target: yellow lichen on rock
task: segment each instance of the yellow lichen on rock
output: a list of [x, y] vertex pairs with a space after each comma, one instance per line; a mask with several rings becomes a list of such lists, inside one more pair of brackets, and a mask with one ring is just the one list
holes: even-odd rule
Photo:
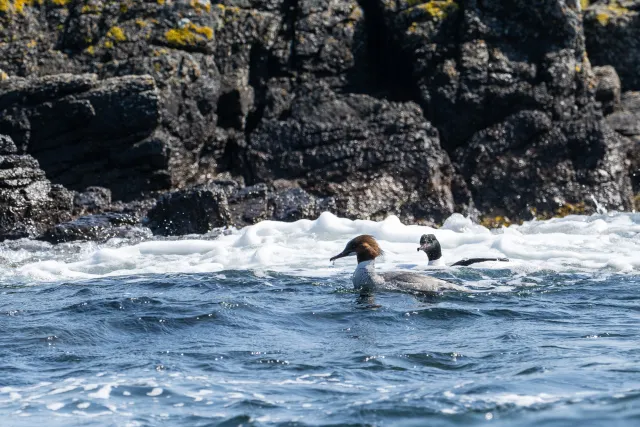
[[[43, 4], [45, 0], [0, 0], [0, 12], [7, 14], [13, 13], [24, 14], [26, 6], [41, 5]], [[71, 0], [50, 0], [50, 2], [56, 5], [61, 6], [68, 4]]]
[[512, 223], [508, 217], [504, 216], [497, 216], [493, 217], [482, 217], [479, 224], [489, 229], [498, 228], [503, 226], [507, 227], [511, 225]]
[[616, 17], [621, 16], [629, 12], [629, 9], [620, 5], [617, 0], [613, 0], [605, 6], [598, 8], [595, 16], [597, 21], [603, 26], [606, 26], [612, 18]]
[[459, 9], [458, 3], [454, 0], [433, 0], [429, 1], [419, 0], [408, 0], [406, 4], [410, 7], [404, 12], [411, 14], [415, 11], [420, 11], [428, 16], [429, 19], [433, 21], [441, 21], [447, 18], [452, 13]]
[[588, 8], [590, 4], [590, 0], [580, 0], [581, 9], [584, 10]]
[[213, 29], [209, 27], [199, 26], [190, 22], [181, 28], [176, 28], [168, 30], [165, 34], [165, 38], [169, 45], [180, 47], [195, 46], [200, 42], [204, 42], [213, 38]]
[[441, 1], [437, 0], [433, 0], [419, 7], [423, 8], [430, 14], [432, 18], [439, 20], [446, 19], [447, 15], [457, 10], [459, 6], [455, 1], [451, 0], [447, 0]]
[[203, 11], [210, 12], [211, 8], [211, 2], [208, 0], [191, 0], [190, 3], [191, 7], [197, 11]]
[[106, 35], [106, 37], [115, 42], [122, 42], [127, 40], [127, 38], [124, 32], [120, 27], [115, 26], [111, 28], [110, 28]]

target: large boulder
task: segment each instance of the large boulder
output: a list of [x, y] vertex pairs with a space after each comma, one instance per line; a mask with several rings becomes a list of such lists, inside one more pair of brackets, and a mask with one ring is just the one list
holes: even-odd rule
[[73, 201], [73, 194], [59, 185], [52, 185], [46, 178], [44, 173], [35, 159], [29, 155], [16, 154], [17, 148], [9, 136], [0, 135], [0, 241], [25, 237], [35, 237], [39, 235], [50, 225], [69, 219]]
[[590, 5], [584, 13], [584, 30], [586, 37], [587, 50], [589, 58], [594, 65], [610, 65], [614, 67], [620, 76], [623, 90], [640, 90], [640, 76], [638, 72], [640, 68], [640, 0], [599, 0]]
[[216, 228], [225, 226], [230, 224], [230, 216], [225, 189], [215, 184], [207, 184], [194, 187], [187, 190], [181, 190], [166, 194], [159, 198], [156, 205], [148, 212], [148, 226], [154, 234], [167, 235], [204, 234]]

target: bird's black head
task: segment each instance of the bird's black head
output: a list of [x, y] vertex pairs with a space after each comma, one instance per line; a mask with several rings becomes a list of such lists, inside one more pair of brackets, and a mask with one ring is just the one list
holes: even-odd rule
[[434, 261], [442, 257], [441, 246], [438, 240], [434, 234], [426, 234], [421, 236], [420, 241], [420, 247], [417, 248], [418, 251], [422, 250], [427, 254], [429, 261]]

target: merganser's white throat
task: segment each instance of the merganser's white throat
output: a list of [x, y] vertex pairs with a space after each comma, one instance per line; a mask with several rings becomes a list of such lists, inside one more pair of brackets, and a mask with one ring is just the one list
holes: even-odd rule
[[446, 265], [442, 259], [443, 258], [437, 258], [439, 259], [431, 260], [431, 258], [428, 262], [428, 266], [434, 266], [439, 267], [446, 266]]
[[352, 276], [353, 288], [365, 290], [373, 290], [384, 283], [385, 281], [383, 277], [376, 273], [375, 268], [375, 260], [368, 260], [359, 262]]

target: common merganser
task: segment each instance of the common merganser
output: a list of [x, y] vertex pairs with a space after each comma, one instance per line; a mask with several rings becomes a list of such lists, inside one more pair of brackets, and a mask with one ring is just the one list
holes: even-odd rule
[[[420, 247], [417, 248], [418, 251], [424, 251], [429, 258], [428, 266], [446, 266], [442, 258], [442, 252], [440, 243], [434, 234], [423, 234], [420, 239]], [[450, 265], [453, 266], [466, 266], [477, 263], [491, 261], [499, 261], [508, 262], [509, 258], [465, 258]]]
[[384, 254], [374, 237], [370, 235], [361, 235], [349, 241], [341, 253], [331, 258], [330, 261], [356, 254], [358, 263], [352, 277], [354, 288], [359, 290], [363, 293], [369, 293], [377, 289], [384, 288], [433, 293], [445, 290], [454, 290], [465, 291], [465, 288], [443, 280], [410, 272], [386, 272], [378, 274], [375, 270], [375, 258]]

